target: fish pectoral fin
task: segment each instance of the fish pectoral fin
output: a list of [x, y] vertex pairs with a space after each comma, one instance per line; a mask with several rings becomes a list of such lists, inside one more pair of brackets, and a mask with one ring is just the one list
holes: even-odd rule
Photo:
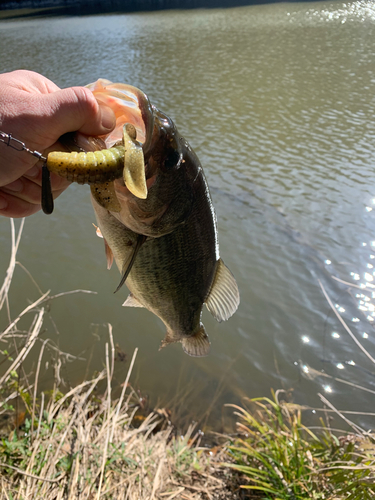
[[125, 282], [132, 268], [139, 250], [144, 242], [146, 241], [147, 237], [143, 235], [138, 235], [137, 240], [132, 253], [128, 259], [125, 263], [122, 271], [123, 275], [119, 284], [114, 293], [118, 292]]
[[122, 306], [129, 307], [144, 307], [135, 296], [131, 293], [130, 293], [125, 301], [122, 305]]
[[206, 302], [206, 306], [215, 319], [220, 322], [229, 319], [237, 309], [240, 301], [240, 297], [238, 287], [234, 276], [221, 259], [219, 259], [217, 265], [216, 271], [212, 286]]
[[198, 331], [194, 335], [190, 337], [183, 338], [181, 341], [184, 352], [189, 355], [195, 357], [203, 357], [208, 355], [210, 350], [210, 344], [208, 336], [202, 323], [200, 325]]
[[108, 210], [114, 212], [120, 212], [121, 207], [116, 195], [114, 186], [114, 182], [106, 182], [101, 184], [92, 184], [90, 187], [92, 196], [96, 200], [99, 205]]
[[132, 124], [126, 123], [123, 128], [123, 141], [125, 150], [124, 157], [124, 165], [123, 174], [125, 185], [132, 194], [138, 198], [142, 199], [146, 199], [148, 193], [145, 172], [144, 158], [142, 146], [136, 139], [136, 129]]

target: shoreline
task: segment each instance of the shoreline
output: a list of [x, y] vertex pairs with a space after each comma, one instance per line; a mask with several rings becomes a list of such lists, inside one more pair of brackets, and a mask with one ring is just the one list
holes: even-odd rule
[[[117, 12], [122, 13], [147, 12], [154, 11], [182, 9], [180, 10], [227, 8], [276, 3], [284, 3], [284, 0], [77, 0], [21, 0], [19, 1], [0, 1], [0, 20], [18, 17], [51, 16], [64, 14], [72, 15], [104, 14]], [[306, 2], [311, 2], [315, 0], [288, 0], [288, 3]], [[9, 15], [2, 15], [5, 11]]]

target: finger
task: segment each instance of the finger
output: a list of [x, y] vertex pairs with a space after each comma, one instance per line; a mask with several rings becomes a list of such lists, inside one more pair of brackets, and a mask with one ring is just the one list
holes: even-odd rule
[[22, 177], [0, 189], [3, 194], [5, 193], [24, 201], [36, 205], [40, 204], [41, 196], [41, 187], [37, 184], [30, 180]]
[[[0, 189], [0, 216], [4, 216], [14, 218], [19, 218], [26, 217], [32, 215], [37, 212], [41, 209], [40, 198], [38, 203], [31, 203], [16, 196], [5, 192]], [[65, 190], [62, 190], [53, 192], [54, 200]]]
[[35, 213], [41, 209], [41, 204], [34, 204], [30, 203], [0, 189], [0, 215], [8, 217], [17, 218], [26, 217], [31, 215]]
[[[42, 165], [39, 161], [39, 163], [33, 167], [25, 173], [24, 177], [29, 180], [40, 186], [42, 185]], [[52, 190], [54, 195], [54, 191], [62, 191], [66, 189], [71, 183], [64, 178], [52, 172], [50, 175], [51, 183]]]
[[[116, 121], [115, 115], [109, 107], [99, 105], [91, 91], [84, 87], [72, 87], [41, 96], [45, 105], [49, 105], [55, 112], [47, 119], [52, 127], [54, 132], [58, 137], [68, 131], [79, 131], [87, 135], [102, 135], [107, 134], [115, 127]], [[48, 122], [45, 126], [48, 127]]]
[[[14, 197], [27, 202], [34, 205], [40, 205], [41, 199], [41, 185], [25, 177], [21, 177], [15, 181], [1, 188], [1, 192], [4, 194], [8, 194]], [[63, 179], [61, 179], [62, 182], [59, 181], [60, 186], [65, 186], [58, 188], [54, 187], [52, 190], [53, 197], [56, 198], [59, 194], [65, 190], [66, 186], [64, 184], [70, 185]]]

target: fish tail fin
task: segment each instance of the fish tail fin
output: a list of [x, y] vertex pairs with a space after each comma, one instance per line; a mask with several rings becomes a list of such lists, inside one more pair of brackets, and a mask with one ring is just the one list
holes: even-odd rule
[[176, 335], [172, 330], [167, 330], [167, 334], [161, 343], [159, 350], [167, 346], [168, 344], [176, 342], [181, 342], [184, 352], [189, 355], [195, 357], [199, 357], [208, 356], [210, 349], [210, 344], [208, 336], [204, 327], [201, 322], [196, 331], [190, 336], [181, 338], [179, 335], [176, 339]]
[[203, 324], [200, 324], [199, 328], [192, 336], [183, 338], [181, 341], [184, 352], [189, 355], [195, 357], [203, 357], [208, 355], [210, 350], [210, 344], [209, 339]]

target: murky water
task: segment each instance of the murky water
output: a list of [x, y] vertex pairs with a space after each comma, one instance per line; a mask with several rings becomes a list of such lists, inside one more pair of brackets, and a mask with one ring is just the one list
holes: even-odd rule
[[[117, 270], [106, 271], [104, 249], [91, 224], [94, 220], [87, 187], [73, 186], [58, 199], [53, 216], [39, 214], [27, 219], [18, 259], [31, 272], [41, 289], [55, 293], [76, 289], [96, 290], [97, 295], [77, 294], [54, 300], [43, 337], [52, 337], [61, 349], [87, 359], [64, 364], [60, 375], [70, 385], [104, 365], [104, 343], [108, 340], [107, 323], [113, 324], [114, 340], [129, 356], [140, 347], [132, 384], [155, 402], [172, 406], [176, 393], [179, 403], [177, 415], [203, 419], [216, 426], [222, 417], [222, 403], [239, 401], [242, 396], [270, 395], [270, 388], [294, 389], [294, 401], [311, 405], [321, 405], [317, 393], [323, 393], [338, 409], [372, 411], [372, 394], [341, 382], [360, 385], [375, 391], [375, 367], [338, 320], [325, 299], [319, 280], [361, 345], [375, 356], [373, 289], [375, 242], [375, 121], [375, 8], [372, 1], [287, 3], [221, 10], [203, 10], [10, 20], [0, 21], [0, 71], [26, 68], [40, 72], [61, 86], [86, 84], [100, 77], [130, 83], [144, 90], [157, 107], [170, 115], [200, 157], [211, 187], [219, 223], [221, 255], [236, 277], [241, 291], [241, 305], [235, 317], [220, 325], [205, 311], [203, 319], [213, 345], [208, 359], [187, 358], [178, 344], [157, 352], [165, 329], [159, 320], [145, 310], [121, 308], [127, 290], [113, 296], [119, 277]], [[14, 312], [39, 294], [28, 276], [19, 268], [10, 295]], [[5, 272], [9, 251], [10, 221], [0, 217], [1, 273]], [[129, 363], [117, 362], [116, 381], [122, 383]], [[368, 288], [350, 290], [330, 276]], [[43, 367], [42, 384], [47, 385], [53, 372]], [[357, 417], [364, 426], [375, 426], [369, 417]]]

